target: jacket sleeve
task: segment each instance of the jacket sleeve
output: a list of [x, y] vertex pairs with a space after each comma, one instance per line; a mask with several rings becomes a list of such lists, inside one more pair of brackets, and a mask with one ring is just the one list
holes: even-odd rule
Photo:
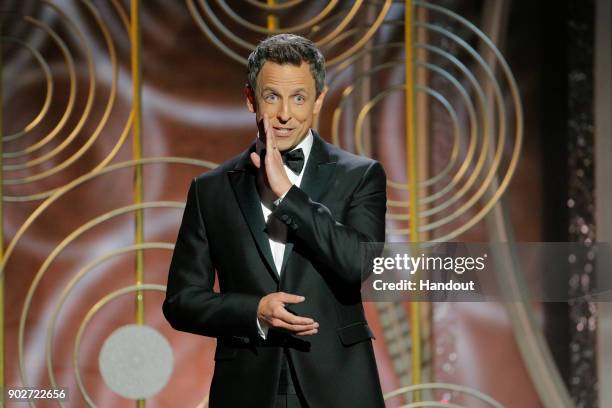
[[348, 198], [348, 209], [343, 223], [338, 222], [327, 207], [311, 200], [307, 194], [295, 185], [289, 190], [273, 213], [278, 218], [285, 223], [302, 244], [307, 246], [329, 272], [335, 274], [337, 278], [349, 285], [358, 285], [367, 278], [367, 274], [361, 273], [365, 247], [361, 243], [384, 242], [385, 236], [386, 188], [386, 175], [380, 162], [372, 162], [367, 168], [357, 186]]
[[166, 296], [163, 306], [163, 314], [174, 329], [212, 337], [227, 336], [247, 337], [252, 338], [257, 336], [256, 316], [260, 297], [252, 294], [234, 293], [218, 293], [213, 291], [215, 276], [205, 226], [200, 209], [197, 188], [197, 182], [194, 178], [190, 186], [181, 224], [173, 254], [169, 272]]

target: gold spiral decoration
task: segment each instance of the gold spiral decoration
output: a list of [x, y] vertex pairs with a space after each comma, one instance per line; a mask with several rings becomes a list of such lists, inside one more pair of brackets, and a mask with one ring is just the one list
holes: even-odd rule
[[[87, 404], [91, 408], [96, 408], [97, 406], [92, 399], [83, 383], [78, 362], [79, 360], [80, 348], [82, 337], [90, 321], [95, 315], [99, 311], [108, 303], [120, 296], [134, 292], [149, 291], [155, 291], [165, 293], [166, 288], [164, 285], [152, 284], [135, 284], [137, 285], [128, 286], [111, 292], [94, 304], [88, 311], [86, 315], [80, 324], [77, 332], [73, 355], [73, 366], [78, 387]], [[142, 400], [138, 400], [140, 406]]]
[[[46, 358], [48, 371], [52, 386], [58, 386], [53, 369], [52, 350], [53, 351], [55, 327], [57, 322], [57, 318], [62, 308], [73, 289], [91, 270], [114, 257], [139, 250], [156, 249], [163, 249], [172, 251], [174, 248], [173, 244], [160, 242], [148, 242], [146, 243], [136, 244], [115, 249], [97, 257], [85, 265], [77, 272], [63, 289], [60, 295], [57, 299], [57, 303], [53, 309], [49, 323], [47, 327], [47, 341]], [[47, 264], [46, 270], [50, 263]]]
[[[100, 215], [81, 225], [65, 237], [51, 252], [43, 262], [30, 284], [20, 315], [18, 331], [18, 347], [19, 373], [23, 386], [31, 386], [26, 371], [26, 357], [24, 349], [29, 311], [37, 290], [44, 276], [59, 255], [66, 248], [83, 234], [116, 217], [132, 213], [149, 208], [184, 209], [184, 202], [160, 201], [133, 204], [115, 209]], [[25, 232], [38, 220], [51, 205], [58, 201], [68, 193], [94, 179], [104, 176], [109, 176], [118, 171], [132, 169], [138, 166], [163, 165], [185, 165], [208, 169], [216, 168], [217, 164], [207, 161], [189, 158], [173, 157], [153, 157], [113, 164], [97, 171], [88, 173], [59, 188], [56, 192], [40, 204], [36, 209], [20, 227], [6, 249], [5, 255], [0, 265], [0, 280], [4, 277], [5, 268]], [[172, 250], [175, 244], [160, 242], [142, 242], [130, 246], [112, 249], [91, 261], [77, 272], [63, 289], [57, 303], [53, 309], [46, 330], [46, 362], [50, 383], [54, 386], [58, 386], [54, 373], [52, 359], [54, 330], [57, 318], [66, 300], [77, 283], [95, 267], [112, 258], [121, 254], [151, 249], [159, 249]], [[146, 290], [151, 284], [143, 283], [134, 285], [128, 292], [137, 292]], [[86, 391], [82, 396], [90, 403]], [[64, 406], [62, 402], [58, 401], [59, 405]], [[35, 406], [33, 402], [29, 405]]]
[[[414, 26], [428, 31], [456, 45], [470, 57], [471, 61], [464, 61], [447, 50], [441, 44], [415, 42], [413, 48], [423, 50], [442, 59], [463, 77], [457, 77], [445, 67], [427, 61], [415, 60], [415, 66], [434, 74], [445, 80], [463, 103], [462, 108], [467, 112], [468, 126], [461, 126], [457, 113], [458, 109], [448, 96], [426, 84], [415, 83], [414, 90], [418, 93], [423, 93], [442, 106], [449, 116], [452, 127], [453, 143], [449, 158], [442, 170], [426, 179], [419, 179], [416, 183], [417, 190], [423, 192], [435, 185], [435, 190], [428, 195], [420, 196], [416, 210], [418, 234], [427, 233], [430, 241], [442, 242], [456, 238], [477, 224], [492, 208], [504, 193], [515, 171], [521, 150], [523, 134], [523, 118], [522, 107], [515, 79], [504, 57], [489, 38], [470, 22], [448, 9], [428, 3], [415, 1], [413, 6], [424, 8], [431, 12], [434, 22], [436, 14], [441, 15], [476, 36], [496, 58], [493, 64], [487, 62], [472, 45], [449, 29], [433, 22], [415, 20]], [[354, 77], [351, 84], [344, 89], [333, 114], [331, 132], [333, 143], [340, 145], [340, 130], [345, 107], [354, 92], [362, 82], [387, 71], [403, 67], [405, 60], [383, 62]], [[349, 132], [353, 134], [357, 154], [365, 154], [362, 141], [363, 123], [374, 107], [387, 96], [395, 92], [406, 92], [407, 84], [397, 84], [379, 92], [359, 108], [353, 127]], [[404, 43], [382, 43], [363, 50], [338, 65], [332, 74], [329, 82], [333, 83], [357, 60], [378, 51], [404, 47]], [[387, 218], [391, 222], [410, 222], [410, 201], [389, 200]], [[386, 232], [392, 236], [405, 235], [412, 241], [410, 228], [391, 228]], [[389, 188], [406, 191], [410, 190], [411, 184], [388, 179]], [[469, 67], [472, 63], [485, 74], [486, 84], [480, 83]], [[507, 112], [504, 89], [508, 90], [514, 116]], [[485, 85], [493, 87], [493, 100], [490, 104], [483, 89]], [[493, 194], [487, 195], [497, 175], [502, 179]], [[498, 82], [494, 71], [496, 65], [502, 68], [503, 80]], [[436, 230], [451, 226], [452, 230], [436, 236]], [[400, 26], [403, 21], [393, 20], [382, 24]], [[461, 151], [459, 143], [467, 140], [467, 147]], [[490, 117], [496, 117], [498, 121], [492, 121]], [[510, 127], [515, 131], [510, 134]]]
[[[384, 395], [386, 401], [399, 396], [404, 395], [408, 396], [423, 392], [432, 392], [436, 390], [448, 390], [462, 394], [477, 399], [480, 403], [484, 403], [488, 406], [494, 408], [503, 408], [502, 404], [497, 401], [488, 395], [478, 390], [468, 387], [460, 385], [447, 383], [424, 383], [400, 388]], [[398, 408], [418, 408], [422, 407], [457, 408], [468, 408], [466, 406], [455, 404], [449, 401], [438, 401], [432, 399], [424, 401], [417, 401], [399, 406]]]
[[[96, 95], [96, 70], [91, 47], [84, 35], [77, 25], [60, 7], [48, 0], [42, 0], [41, 5], [48, 9], [77, 40], [83, 51], [87, 68], [88, 82], [85, 105], [72, 129], [66, 128], [70, 119], [75, 115], [75, 103], [77, 92], [77, 77], [74, 58], [64, 39], [48, 24], [33, 16], [22, 16], [20, 20], [36, 29], [42, 31], [59, 50], [64, 60], [69, 81], [68, 100], [63, 113], [55, 126], [38, 141], [20, 150], [3, 150], [3, 159], [14, 160], [25, 156], [29, 156], [45, 147], [49, 147], [48, 151], [39, 156], [23, 162], [3, 162], [2, 168], [4, 172], [3, 185], [8, 186], [24, 185], [43, 180], [58, 174], [81, 159], [92, 147], [108, 123], [117, 95], [118, 69], [117, 56], [114, 44], [106, 24], [90, 0], [81, 0], [81, 3], [91, 16], [102, 36], [111, 62], [112, 75], [108, 99], [102, 103], [104, 107], [101, 116], [91, 133], [75, 151], [58, 163], [52, 162], [76, 142], [78, 136], [84, 132], [84, 127], [90, 118]], [[45, 119], [48, 112], [46, 105], [51, 99], [53, 87], [53, 79], [44, 67], [47, 95], [42, 110], [24, 129], [13, 134], [4, 136], [3, 141], [9, 143], [30, 133]], [[102, 168], [112, 161], [127, 138], [130, 130], [132, 119], [131, 114], [125, 122], [124, 126], [111, 150], [91, 171]], [[45, 199], [59, 190], [58, 186], [45, 191], [29, 194], [3, 194], [3, 200], [7, 202], [25, 202]], [[129, 25], [125, 12], [117, 0], [112, 0], [113, 5], [127, 33]], [[44, 170], [25, 176], [10, 177], [10, 173], [33, 169], [44, 166]], [[44, 59], [38, 52], [33, 54], [39, 65], [46, 66]], [[24, 44], [21, 40], [9, 36], [2, 41], [11, 41]], [[51, 148], [51, 143], [66, 133], [66, 137]]]
[[[43, 72], [46, 84], [45, 100], [44, 101], [40, 111], [27, 125], [25, 125], [23, 130], [10, 134], [2, 135], [2, 141], [10, 141], [18, 139], [22, 137], [34, 129], [40, 124], [47, 113], [51, 104], [54, 90], [51, 71], [48, 64], [41, 55], [39, 51], [26, 42], [10, 36], [0, 36], [0, 41], [5, 42], [14, 42], [27, 49], [33, 56]], [[5, 157], [9, 157], [11, 153], [7, 153], [2, 155]]]
[[[324, 2], [315, 2], [291, 1], [284, 3], [273, 2], [266, 4], [251, 0], [245, 3], [254, 7], [253, 13], [244, 13], [255, 18], [260, 14], [261, 23], [250, 21], [240, 15], [224, 0], [216, 0], [215, 4], [224, 12], [222, 16], [216, 15], [208, 0], [186, 0], [186, 4], [193, 19], [197, 26], [211, 43], [236, 62], [246, 65], [246, 57], [255, 47], [262, 35], [270, 35], [282, 33], [300, 34], [310, 39], [325, 53], [328, 67], [340, 63], [365, 46], [377, 32], [391, 8], [392, 0], [385, 0], [378, 3], [356, 0], [346, 8], [341, 7], [342, 3], [337, 0], [331, 0]], [[345, 36], [347, 31], [361, 13], [365, 14], [370, 6], [377, 6], [377, 14], [368, 29], [360, 36], [356, 36], [343, 48], [339, 48], [337, 39]], [[269, 17], [273, 17], [280, 21], [283, 13], [292, 13], [292, 15], [304, 15], [303, 7], [320, 7], [314, 16], [309, 16], [307, 21], [291, 26], [281, 27], [276, 24], [268, 24]], [[255, 40], [251, 43], [233, 32], [233, 26], [248, 31]], [[274, 14], [261, 14], [263, 11]]]

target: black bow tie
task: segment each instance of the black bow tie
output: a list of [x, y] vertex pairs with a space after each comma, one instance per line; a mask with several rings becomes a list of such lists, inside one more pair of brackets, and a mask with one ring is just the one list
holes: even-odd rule
[[296, 175], [300, 174], [303, 168], [304, 164], [304, 155], [303, 150], [300, 148], [288, 152], [282, 153], [282, 157], [284, 164], [292, 170]]

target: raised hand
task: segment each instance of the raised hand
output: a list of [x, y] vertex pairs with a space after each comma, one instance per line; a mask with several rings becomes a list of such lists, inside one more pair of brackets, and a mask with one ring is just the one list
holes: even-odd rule
[[317, 333], [319, 324], [312, 319], [307, 317], [296, 316], [285, 308], [286, 304], [295, 304], [303, 302], [306, 299], [302, 296], [280, 292], [274, 292], [263, 297], [260, 301], [258, 306], [257, 315], [259, 319], [264, 321], [272, 328], [285, 330], [293, 333], [299, 336], [313, 335]]
[[259, 169], [264, 171], [265, 179], [268, 185], [277, 197], [282, 196], [291, 188], [292, 184], [285, 171], [280, 151], [277, 146], [273, 127], [270, 124], [269, 116], [264, 112], [263, 119], [263, 129], [265, 134], [266, 152], [263, 167], [260, 156], [256, 152], [251, 153], [250, 157], [254, 165]]

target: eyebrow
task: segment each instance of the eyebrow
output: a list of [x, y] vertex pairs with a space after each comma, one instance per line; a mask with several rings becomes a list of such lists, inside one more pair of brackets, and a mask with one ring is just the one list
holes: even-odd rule
[[[303, 93], [308, 94], [308, 91], [304, 88], [299, 88], [291, 91], [294, 94], [299, 93]], [[262, 89], [262, 93], [267, 91], [271, 91], [277, 93], [278, 93], [278, 90], [272, 87], [267, 86]]]

